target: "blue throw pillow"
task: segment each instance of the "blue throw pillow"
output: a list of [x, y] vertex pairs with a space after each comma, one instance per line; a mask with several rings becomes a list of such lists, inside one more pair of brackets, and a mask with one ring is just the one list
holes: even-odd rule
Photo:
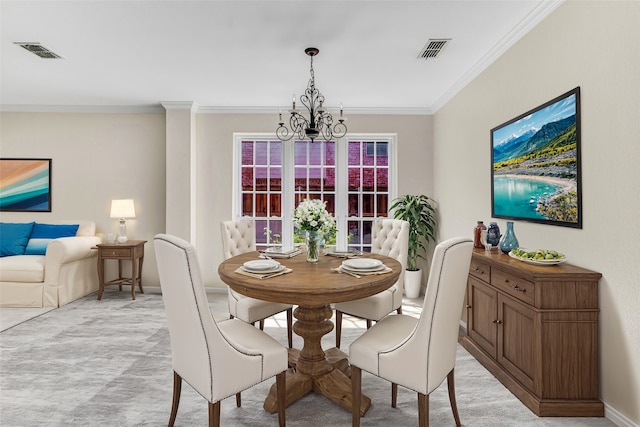
[[4, 223], [0, 222], [0, 257], [16, 255], [23, 255], [34, 226], [35, 222], [27, 223]]
[[76, 236], [79, 224], [45, 224], [35, 223], [25, 251], [24, 252], [25, 255], [45, 255], [47, 247], [51, 240], [62, 237], [71, 237]]

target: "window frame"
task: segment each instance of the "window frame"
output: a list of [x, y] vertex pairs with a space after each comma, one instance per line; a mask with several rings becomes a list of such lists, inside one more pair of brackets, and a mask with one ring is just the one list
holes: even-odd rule
[[[282, 208], [281, 212], [282, 228], [281, 242], [284, 247], [292, 247], [294, 240], [294, 233], [292, 219], [294, 207], [294, 146], [297, 139], [286, 141], [280, 141], [274, 133], [263, 133], [235, 132], [233, 137], [232, 210], [232, 217], [238, 219], [242, 219], [242, 141], [273, 141], [282, 143], [282, 157], [281, 161], [282, 175]], [[346, 242], [348, 236], [347, 225], [349, 220], [373, 220], [382, 217], [376, 214], [372, 217], [349, 217], [348, 206], [348, 149], [350, 141], [365, 142], [388, 142], [387, 150], [388, 164], [388, 205], [397, 197], [397, 133], [352, 133], [340, 138], [334, 139], [336, 146], [335, 157], [335, 216], [337, 227], [337, 237], [338, 241]], [[387, 210], [387, 216], [391, 216]]]

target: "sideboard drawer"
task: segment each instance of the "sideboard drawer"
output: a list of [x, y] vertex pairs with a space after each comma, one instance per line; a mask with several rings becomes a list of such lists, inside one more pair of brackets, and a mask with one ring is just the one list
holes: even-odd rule
[[497, 288], [510, 295], [530, 305], [534, 305], [534, 291], [535, 287], [533, 283], [508, 274], [498, 269], [494, 269], [491, 276], [491, 284]]
[[113, 249], [109, 248], [109, 249], [103, 251], [102, 256], [104, 258], [108, 258], [112, 257], [116, 258], [123, 257], [130, 258], [131, 256], [131, 248], [121, 248]]
[[488, 283], [490, 282], [490, 278], [491, 268], [489, 265], [476, 261], [472, 258], [470, 266], [470, 274]]

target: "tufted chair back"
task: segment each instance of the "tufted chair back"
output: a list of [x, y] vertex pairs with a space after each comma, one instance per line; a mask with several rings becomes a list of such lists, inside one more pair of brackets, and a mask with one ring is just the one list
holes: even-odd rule
[[238, 255], [256, 250], [256, 235], [255, 222], [252, 220], [230, 220], [221, 222], [221, 228], [224, 260]]
[[[283, 311], [287, 311], [287, 327], [289, 348], [292, 348], [292, 306], [287, 304], [283, 304], [265, 301], [247, 297], [228, 288], [228, 302], [230, 317], [235, 317], [252, 324], [258, 321], [260, 322], [260, 329], [264, 329], [264, 319], [274, 315]], [[225, 260], [238, 255], [256, 250], [256, 229], [254, 220], [240, 219], [242, 220], [229, 220], [221, 222], [221, 235], [223, 250], [223, 255]]]
[[409, 222], [397, 219], [377, 219], [372, 226], [372, 243], [371, 252], [391, 257], [400, 262], [403, 268], [398, 280], [394, 286], [394, 295], [393, 310], [402, 305], [402, 301], [404, 277], [404, 272], [407, 266], [409, 229]]
[[405, 270], [407, 265], [409, 230], [409, 223], [402, 219], [377, 219], [372, 225], [372, 243], [371, 252], [394, 258], [402, 264], [402, 270], [398, 280], [393, 286], [379, 293], [366, 298], [338, 303], [334, 305], [336, 313], [335, 329], [336, 333], [336, 347], [340, 348], [342, 316], [343, 313], [365, 319], [367, 320], [367, 328], [371, 327], [372, 321], [379, 321], [393, 311], [402, 312], [402, 304]]

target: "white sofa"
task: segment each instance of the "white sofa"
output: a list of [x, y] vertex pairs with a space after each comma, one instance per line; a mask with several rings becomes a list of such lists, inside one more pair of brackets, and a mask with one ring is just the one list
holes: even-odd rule
[[0, 307], [58, 307], [96, 291], [98, 287], [97, 264], [97, 250], [91, 249], [102, 240], [95, 235], [95, 223], [90, 221], [51, 221], [50, 224], [80, 224], [75, 237], [65, 237], [52, 240], [47, 247], [45, 255], [15, 255], [0, 258]]

